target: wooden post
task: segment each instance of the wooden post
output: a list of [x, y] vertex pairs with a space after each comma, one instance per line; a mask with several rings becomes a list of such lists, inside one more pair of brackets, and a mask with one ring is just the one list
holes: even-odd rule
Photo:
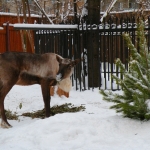
[[[100, 69], [100, 62], [99, 58], [100, 54], [99, 49], [99, 32], [96, 31], [98, 30], [93, 30], [92, 26], [91, 25], [91, 30], [89, 31], [88, 38], [88, 59], [89, 69], [88, 73], [89, 79], [89, 87], [99, 87], [101, 83], [100, 82], [101, 79], [99, 71]], [[88, 4], [88, 24], [94, 25], [92, 24], [94, 24], [98, 25], [100, 20], [100, 0], [87, 0]]]
[[7, 22], [6, 25], [6, 50], [7, 52], [10, 51], [10, 47], [9, 34], [9, 22]]

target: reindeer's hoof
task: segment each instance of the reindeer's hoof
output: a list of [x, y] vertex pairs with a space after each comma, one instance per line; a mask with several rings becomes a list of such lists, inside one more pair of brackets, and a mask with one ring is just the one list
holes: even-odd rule
[[4, 128], [11, 128], [12, 126], [4, 121], [1, 122], [1, 127]]

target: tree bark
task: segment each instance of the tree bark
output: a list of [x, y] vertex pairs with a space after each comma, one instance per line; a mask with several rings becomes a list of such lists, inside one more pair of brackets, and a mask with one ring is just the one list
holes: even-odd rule
[[[89, 87], [99, 87], [101, 83], [100, 69], [99, 54], [99, 32], [96, 31], [98, 30], [91, 30], [89, 31], [88, 42], [88, 61], [89, 69], [88, 73], [89, 83]], [[99, 24], [100, 16], [100, 0], [87, 0], [88, 4], [88, 20], [87, 22], [92, 25], [93, 24]]]
[[98, 24], [100, 19], [100, 0], [87, 0], [88, 4], [88, 19], [90, 22], [88, 23], [97, 24]]
[[74, 22], [76, 25], [77, 21], [77, 5], [76, 0], [72, 1], [74, 2]]
[[[23, 53], [25, 50], [24, 43], [25, 43], [23, 35], [23, 31], [21, 30], [20, 31], [21, 40]], [[16, 9], [17, 15], [18, 23], [21, 23], [20, 18], [20, 16], [18, 10], [17, 0], [15, 0]]]
[[[34, 53], [35, 52], [34, 47], [34, 41], [32, 36], [32, 32], [31, 34], [30, 30], [29, 30], [25, 32], [27, 32], [27, 33], [29, 43], [28, 44], [27, 47], [27, 52], [28, 50], [29, 44], [30, 42], [30, 44], [32, 53]], [[28, 23], [31, 23], [31, 20], [30, 9], [29, 5], [28, 0], [26, 0], [26, 2], [28, 10]]]

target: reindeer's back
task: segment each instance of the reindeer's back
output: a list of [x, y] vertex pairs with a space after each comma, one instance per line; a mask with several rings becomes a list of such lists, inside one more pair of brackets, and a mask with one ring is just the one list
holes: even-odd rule
[[59, 69], [59, 64], [56, 58], [56, 54], [52, 53], [46, 53], [41, 55], [37, 54], [26, 53], [22, 52], [5, 52], [7, 53], [0, 54], [0, 72], [3, 71], [7, 72], [8, 74], [13, 70], [18, 71], [19, 73], [23, 72], [27, 72], [31, 74], [37, 75], [42, 77], [47, 76], [57, 77], [56, 76], [56, 75]]
[[57, 74], [59, 69], [59, 63], [56, 58], [56, 54], [54, 53], [45, 53], [47, 54], [43, 54], [42, 57], [42, 61], [47, 63], [43, 63], [44, 65], [43, 66], [43, 70], [42, 68], [43, 72], [45, 70], [46, 71], [48, 76], [51, 76], [56, 77]]
[[15, 69], [16, 68], [17, 69], [18, 68], [18, 64], [20, 63], [18, 60], [16, 55], [14, 55], [16, 54], [11, 52], [8, 52], [0, 54], [0, 68], [2, 69], [3, 68], [7, 68], [5, 69], [9, 68], [10, 70], [11, 67]]

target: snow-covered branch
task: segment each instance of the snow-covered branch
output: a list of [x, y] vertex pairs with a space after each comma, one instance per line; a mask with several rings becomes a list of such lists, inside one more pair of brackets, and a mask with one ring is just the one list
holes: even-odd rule
[[102, 23], [103, 21], [103, 20], [109, 13], [117, 1], [118, 0], [112, 0], [112, 1], [107, 9], [100, 20]]
[[34, 1], [36, 5], [39, 9], [45, 16], [51, 24], [55, 24], [53, 22], [48, 16], [45, 11], [40, 5], [37, 0], [34, 0]]

